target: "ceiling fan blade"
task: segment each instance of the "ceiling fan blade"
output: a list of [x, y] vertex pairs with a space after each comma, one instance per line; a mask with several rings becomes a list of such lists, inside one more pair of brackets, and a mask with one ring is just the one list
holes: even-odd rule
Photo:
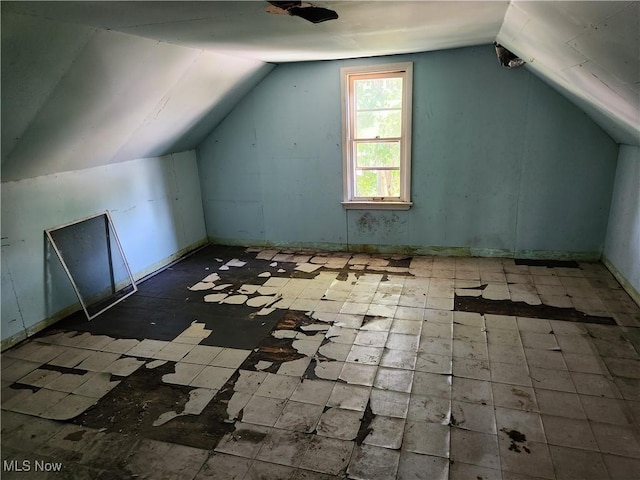
[[[298, 16], [312, 23], [318, 23], [339, 18], [338, 14], [334, 11], [326, 8], [312, 6], [304, 7], [299, 7], [295, 6], [288, 9], [289, 14], [293, 16]], [[278, 3], [287, 3], [285, 2], [275, 2]]]

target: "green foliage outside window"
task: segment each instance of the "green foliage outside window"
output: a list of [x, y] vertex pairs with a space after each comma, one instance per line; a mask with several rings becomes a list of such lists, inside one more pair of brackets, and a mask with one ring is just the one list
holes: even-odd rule
[[[356, 110], [355, 125], [356, 139], [366, 139], [371, 141], [356, 143], [355, 157], [356, 161], [356, 197], [400, 197], [400, 141], [384, 141], [384, 139], [399, 138], [402, 134], [402, 78], [378, 78], [355, 80], [355, 102]], [[380, 166], [387, 169], [375, 169]]]

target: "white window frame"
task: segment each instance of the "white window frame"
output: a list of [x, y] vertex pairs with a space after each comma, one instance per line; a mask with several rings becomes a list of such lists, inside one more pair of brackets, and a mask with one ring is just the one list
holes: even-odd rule
[[[377, 209], [408, 210], [412, 205], [410, 193], [411, 179], [411, 151], [412, 87], [413, 65], [411, 61], [402, 63], [384, 64], [368, 66], [347, 67], [341, 68], [342, 117], [343, 151], [343, 189], [344, 195], [342, 204], [345, 209]], [[362, 75], [378, 74], [385, 75], [396, 73], [403, 77], [402, 126], [400, 141], [400, 197], [355, 197], [355, 144], [353, 131], [354, 121], [354, 97], [350, 89], [352, 78]]]

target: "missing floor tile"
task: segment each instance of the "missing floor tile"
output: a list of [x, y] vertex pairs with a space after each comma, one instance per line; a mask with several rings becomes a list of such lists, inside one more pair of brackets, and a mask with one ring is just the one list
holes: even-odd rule
[[491, 300], [479, 297], [461, 296], [455, 295], [454, 302], [454, 311], [475, 312], [481, 314], [491, 314], [535, 318], [560, 320], [573, 322], [588, 323], [607, 325], [616, 325], [614, 317], [608, 317], [589, 315], [572, 308], [563, 308], [546, 305], [531, 305], [524, 302], [516, 302], [509, 300]]
[[371, 427], [372, 422], [376, 416], [373, 412], [371, 406], [371, 401], [369, 400], [366, 405], [363, 417], [361, 421], [360, 427], [355, 440], [357, 445], [361, 445], [365, 439], [373, 430]]
[[574, 268], [579, 269], [580, 267], [578, 263], [574, 261], [564, 260], [551, 260], [529, 259], [514, 259], [514, 263], [517, 265], [530, 266], [537, 266], [550, 268], [554, 268], [558, 267], [563, 268]]
[[199, 415], [186, 415], [178, 416], [161, 425], [154, 426], [154, 422], [169, 412], [180, 412], [189, 411], [189, 400], [193, 398], [193, 387], [169, 384], [162, 382], [162, 376], [174, 373], [176, 363], [168, 362], [151, 370], [141, 369], [124, 379], [120, 384], [99, 400], [97, 404], [71, 421], [77, 425], [112, 432], [128, 434], [149, 439], [171, 442], [198, 448], [213, 449], [222, 437], [234, 428], [223, 420], [227, 418], [227, 404], [233, 393], [232, 387], [238, 376], [237, 372], [202, 410]]

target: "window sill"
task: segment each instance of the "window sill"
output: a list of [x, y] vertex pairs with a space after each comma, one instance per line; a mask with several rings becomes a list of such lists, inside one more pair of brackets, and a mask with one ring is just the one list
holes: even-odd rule
[[412, 202], [405, 202], [401, 201], [393, 202], [365, 201], [343, 201], [342, 204], [345, 209], [374, 210], [409, 210], [413, 204]]

